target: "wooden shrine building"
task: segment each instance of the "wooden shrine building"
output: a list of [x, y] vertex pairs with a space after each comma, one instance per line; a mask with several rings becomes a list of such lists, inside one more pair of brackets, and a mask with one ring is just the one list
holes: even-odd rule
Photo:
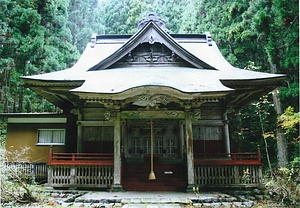
[[[188, 191], [197, 186], [232, 186], [246, 184], [250, 186], [260, 184], [262, 179], [261, 164], [259, 152], [249, 153], [231, 153], [227, 112], [233, 109], [239, 109], [272, 90], [284, 80], [286, 76], [252, 71], [235, 68], [225, 60], [209, 33], [203, 34], [169, 34], [164, 22], [152, 12], [146, 17], [140, 21], [137, 32], [132, 35], [93, 35], [81, 57], [73, 67], [60, 71], [31, 76], [21, 77], [27, 86], [63, 110], [64, 115], [25, 115], [9, 118], [8, 126], [7, 146], [16, 146], [16, 141], [20, 139], [20, 132], [31, 129], [31, 135], [21, 144], [31, 146], [34, 159], [47, 162], [48, 174], [47, 180], [50, 187], [107, 187], [116, 190], [153, 191]], [[45, 155], [37, 157], [37, 153]], [[19, 135], [13, 132], [19, 130]], [[245, 180], [245, 174], [250, 177]], [[22, 130], [17, 126], [23, 126]]]

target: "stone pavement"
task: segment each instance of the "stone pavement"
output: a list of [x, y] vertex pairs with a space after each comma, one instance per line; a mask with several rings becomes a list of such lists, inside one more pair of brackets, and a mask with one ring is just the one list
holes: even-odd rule
[[252, 207], [255, 203], [254, 201], [238, 198], [225, 194], [217, 192], [194, 194], [195, 193], [172, 192], [133, 192], [129, 191], [127, 192], [77, 192], [77, 194], [70, 194], [69, 196], [61, 198], [57, 198], [56, 202], [63, 207], [91, 207], [95, 208], [99, 207], [104, 208], [112, 208], [116, 207], [129, 208], [166, 208], [195, 207], [217, 207], [221, 208], [232, 207]]

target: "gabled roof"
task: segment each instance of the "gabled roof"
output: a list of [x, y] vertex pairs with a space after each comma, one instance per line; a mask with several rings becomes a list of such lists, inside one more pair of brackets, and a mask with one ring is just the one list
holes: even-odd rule
[[180, 57], [185, 60], [196, 68], [201, 69], [201, 68], [210, 69], [216, 69], [203, 61], [185, 49], [181, 46], [167, 33], [159, 27], [151, 20], [147, 25], [142, 28], [135, 34], [120, 48], [108, 57], [89, 69], [88, 71], [101, 70], [107, 69], [109, 67], [125, 56], [140, 44], [147, 42], [148, 43], [153, 44], [157, 42], [163, 44], [172, 51]]
[[[183, 99], [187, 96], [194, 97], [198, 96], [220, 94], [229, 96], [229, 103], [233, 106], [242, 105], [268, 92], [276, 87], [285, 79], [285, 75], [274, 74], [251, 71], [237, 68], [228, 63], [222, 55], [216, 44], [211, 38], [209, 34], [185, 35], [170, 35], [164, 29], [159, 27], [155, 21], [150, 21], [146, 23], [133, 35], [93, 35], [91, 41], [76, 64], [69, 69], [43, 74], [31, 76], [21, 77], [28, 86], [60, 107], [77, 102], [76, 97], [82, 97], [83, 94], [97, 95], [97, 97], [123, 98], [132, 95], [128, 92], [136, 91], [133, 95], [138, 93], [140, 89], [146, 86], [168, 88]], [[144, 44], [153, 45], [158, 43], [161, 44], [174, 54], [184, 61], [188, 65], [170, 65], [150, 62], [139, 65], [125, 65], [121, 66], [115, 63], [121, 63], [133, 51], [137, 49]]]

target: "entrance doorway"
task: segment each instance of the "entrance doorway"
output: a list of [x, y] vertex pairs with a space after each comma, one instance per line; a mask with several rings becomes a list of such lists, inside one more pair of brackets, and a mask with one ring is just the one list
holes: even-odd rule
[[125, 190], [140, 191], [183, 191], [186, 187], [186, 169], [183, 157], [183, 139], [182, 132], [179, 120], [163, 119], [153, 119], [153, 137], [154, 143], [153, 147], [154, 153], [154, 172], [157, 180], [148, 180], [150, 170], [151, 132], [150, 118], [149, 120], [127, 120], [123, 130], [124, 130], [124, 144], [123, 142], [124, 157], [122, 163], [122, 185]]

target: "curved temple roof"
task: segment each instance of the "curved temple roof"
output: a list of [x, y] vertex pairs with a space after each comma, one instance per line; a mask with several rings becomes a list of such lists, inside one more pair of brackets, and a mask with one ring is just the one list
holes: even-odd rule
[[[70, 82], [75, 82], [82, 83], [72, 88], [68, 89], [70, 93], [74, 94], [78, 93], [111, 94], [121, 93], [131, 89], [146, 86], [161, 86], [168, 87], [186, 93], [200, 93], [231, 92], [241, 88], [250, 89], [249, 85], [259, 85], [256, 87], [265, 87], [269, 85], [265, 90], [260, 92], [260, 95], [269, 91], [278, 85], [281, 81], [285, 79], [285, 75], [256, 72], [237, 68], [228, 63], [222, 55], [216, 44], [211, 38], [209, 34], [195, 35], [171, 35], [166, 32], [165, 28], [161, 28], [153, 21], [149, 21], [132, 36], [124, 35], [93, 35], [91, 42], [87, 44], [86, 48], [82, 55], [76, 64], [71, 68], [55, 72], [31, 76], [21, 77], [29, 87], [51, 85], [54, 81], [56, 84]], [[121, 60], [129, 56], [133, 50], [137, 48], [142, 44], [148, 44], [150, 48], [154, 43], [158, 43], [164, 46], [172, 52], [172, 56], [176, 55], [187, 64], [184, 66], [177, 66], [165, 64], [157, 64], [153, 63], [132, 65], [117, 65]]]

